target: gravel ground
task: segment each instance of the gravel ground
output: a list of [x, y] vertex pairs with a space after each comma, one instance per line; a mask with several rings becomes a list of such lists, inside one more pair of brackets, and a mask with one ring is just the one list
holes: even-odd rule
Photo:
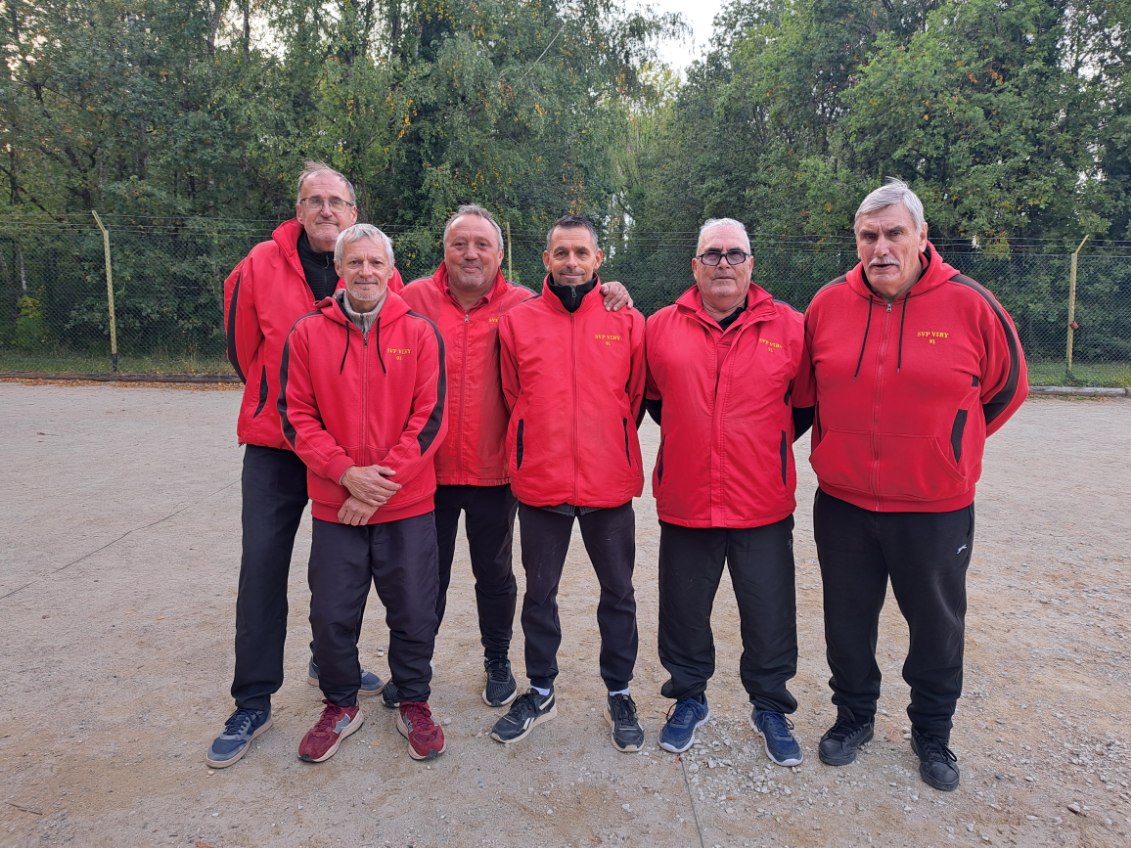
[[[0, 383], [0, 428], [5, 483], [0, 494], [0, 618], [5, 638], [0, 649], [0, 753], [3, 763], [0, 845], [27, 846], [444, 846], [754, 846], [979, 845], [1123, 847], [1131, 843], [1131, 648], [1129, 644], [1131, 457], [1131, 400], [1032, 399], [990, 444], [978, 500], [978, 535], [970, 574], [966, 684], [951, 742], [962, 767], [962, 787], [944, 795], [922, 784], [908, 743], [907, 690], [899, 674], [907, 634], [893, 602], [884, 610], [879, 656], [885, 679], [875, 739], [853, 765], [834, 770], [817, 761], [815, 744], [831, 719], [820, 612], [821, 590], [811, 531], [812, 474], [801, 459], [796, 538], [800, 666], [792, 688], [801, 705], [794, 718], [806, 760], [791, 770], [771, 765], [749, 724], [749, 706], [738, 682], [737, 615], [726, 579], [714, 612], [719, 668], [709, 690], [713, 715], [694, 748], [677, 758], [654, 745], [668, 705], [657, 693], [664, 676], [655, 654], [657, 526], [649, 494], [638, 501], [638, 599], [642, 649], [633, 690], [649, 737], [645, 751], [625, 756], [609, 745], [597, 659], [595, 579], [576, 539], [560, 596], [564, 629], [558, 715], [519, 744], [505, 748], [486, 737], [497, 712], [481, 704], [482, 670], [465, 547], [460, 543], [445, 627], [438, 638], [433, 706], [447, 733], [448, 753], [428, 765], [411, 761], [389, 710], [364, 702], [365, 724], [328, 763], [312, 766], [297, 760], [297, 742], [319, 714], [319, 693], [305, 683], [308, 523], [301, 530], [290, 586], [289, 678], [274, 700], [275, 724], [232, 769], [211, 771], [203, 754], [228, 713], [238, 555], [240, 450], [233, 439], [238, 393], [229, 390]], [[373, 595], [362, 644], [363, 662], [386, 676], [382, 609]], [[658, 432], [647, 422], [641, 435], [650, 464]], [[521, 635], [515, 634], [516, 671], [521, 672]]]

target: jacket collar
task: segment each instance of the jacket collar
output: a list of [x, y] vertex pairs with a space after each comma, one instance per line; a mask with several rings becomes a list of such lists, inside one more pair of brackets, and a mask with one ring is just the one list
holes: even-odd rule
[[[768, 291], [751, 282], [747, 295], [746, 308], [731, 326], [740, 326], [769, 319], [777, 314], [777, 307]], [[708, 315], [703, 305], [702, 297], [697, 285], [693, 284], [676, 301], [677, 309], [682, 313], [690, 316], [707, 325], [719, 329], [718, 323]]]

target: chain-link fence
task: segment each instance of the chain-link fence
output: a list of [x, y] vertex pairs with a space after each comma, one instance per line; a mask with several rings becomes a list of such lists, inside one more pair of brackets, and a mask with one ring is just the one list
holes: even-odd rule
[[[94, 222], [67, 225], [0, 223], [0, 373], [87, 372], [218, 374], [227, 376], [222, 321], [222, 283], [227, 274], [255, 243], [269, 237], [274, 221], [148, 220], [143, 223], [108, 220], [106, 238]], [[1034, 384], [1131, 385], [1131, 252], [1099, 248], [1080, 252], [1073, 298], [1070, 254], [1025, 251], [1001, 255], [975, 251], [966, 243], [936, 244], [946, 260], [993, 291], [1014, 317], [1032, 368]], [[696, 233], [635, 234], [607, 248], [602, 278], [623, 280], [645, 315], [671, 302], [691, 283], [690, 264]], [[781, 299], [802, 310], [818, 288], [857, 262], [851, 235], [821, 240], [754, 244], [755, 280]], [[442, 256], [437, 237], [385, 227], [397, 246], [397, 263], [406, 281], [431, 274]], [[511, 279], [535, 289], [541, 287], [544, 234], [512, 232], [503, 271]], [[108, 266], [112, 279], [112, 299], [108, 292]]]

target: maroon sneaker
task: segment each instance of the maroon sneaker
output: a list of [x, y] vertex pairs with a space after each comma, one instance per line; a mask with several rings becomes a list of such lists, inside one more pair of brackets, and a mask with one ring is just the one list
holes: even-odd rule
[[397, 729], [409, 741], [409, 751], [412, 758], [419, 760], [433, 759], [445, 751], [445, 741], [442, 729], [434, 722], [427, 702], [402, 702], [399, 706]]
[[325, 707], [319, 719], [309, 732], [303, 738], [299, 747], [299, 758], [307, 762], [323, 762], [335, 754], [342, 740], [354, 732], [362, 725], [364, 718], [357, 706], [347, 707], [340, 707], [327, 700], [323, 700]]

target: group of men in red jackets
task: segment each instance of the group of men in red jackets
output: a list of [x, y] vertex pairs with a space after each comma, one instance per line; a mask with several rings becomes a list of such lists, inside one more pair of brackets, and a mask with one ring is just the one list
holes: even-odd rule
[[[556, 597], [575, 519], [598, 580], [599, 671], [608, 691], [604, 712], [617, 750], [639, 751], [646, 738], [629, 688], [637, 655], [634, 498], [642, 494], [644, 469], [637, 431], [646, 410], [661, 426], [652, 484], [660, 525], [658, 654], [669, 677], [660, 691], [673, 702], [658, 743], [669, 752], [687, 751], [710, 712], [705, 692], [716, 661], [710, 615], [724, 566], [729, 568], [740, 615], [740, 677], [752, 705], [751, 724], [773, 762], [792, 767], [804, 758], [789, 718], [798, 705], [786, 687], [798, 667], [792, 534], [796, 481], [792, 442], [812, 427], [812, 464], [818, 477], [813, 526], [825, 591], [825, 630], [836, 719], [817, 746], [823, 763], [846, 766], [872, 737], [881, 679], [875, 656], [879, 615], [889, 581], [911, 633], [904, 677], [911, 688], [911, 741], [925, 783], [944, 791], [960, 785], [949, 733], [962, 682], [966, 574], [973, 544], [973, 500], [986, 438], [1015, 412], [1028, 391], [1024, 359], [1011, 319], [988, 291], [944, 262], [928, 240], [922, 204], [904, 183], [892, 180], [865, 197], [853, 224], [860, 264], [818, 292], [804, 316], [752, 282], [753, 257], [745, 227], [733, 218], [705, 222], [691, 264], [694, 285], [646, 322], [619, 283], [602, 282], [597, 232], [585, 217], [565, 216], [547, 234], [541, 295], [504, 280], [502, 230], [482, 206], [461, 206], [444, 227], [444, 260], [432, 276], [402, 285], [389, 237], [357, 218], [354, 190], [342, 173], [310, 162], [299, 178], [296, 214], [239, 264], [224, 285], [229, 358], [246, 385], [237, 428], [243, 456], [243, 543], [236, 622], [235, 710], [207, 754], [210, 767], [231, 766], [271, 724], [270, 696], [282, 685], [287, 578], [297, 525], [308, 500], [312, 503], [310, 680], [324, 692], [324, 710], [298, 747], [303, 761], [324, 762], [363, 722], [358, 696], [380, 694], [415, 759], [438, 757], [447, 742], [429, 707], [433, 647], [444, 614], [460, 515], [464, 517], [484, 658], [484, 702], [509, 709], [492, 725], [491, 738], [510, 745], [555, 715], [561, 628]], [[358, 642], [370, 585], [386, 608], [391, 681], [360, 668]], [[511, 543], [517, 513], [525, 584], [521, 612], [528, 689], [520, 694], [508, 656], [517, 598]]]

